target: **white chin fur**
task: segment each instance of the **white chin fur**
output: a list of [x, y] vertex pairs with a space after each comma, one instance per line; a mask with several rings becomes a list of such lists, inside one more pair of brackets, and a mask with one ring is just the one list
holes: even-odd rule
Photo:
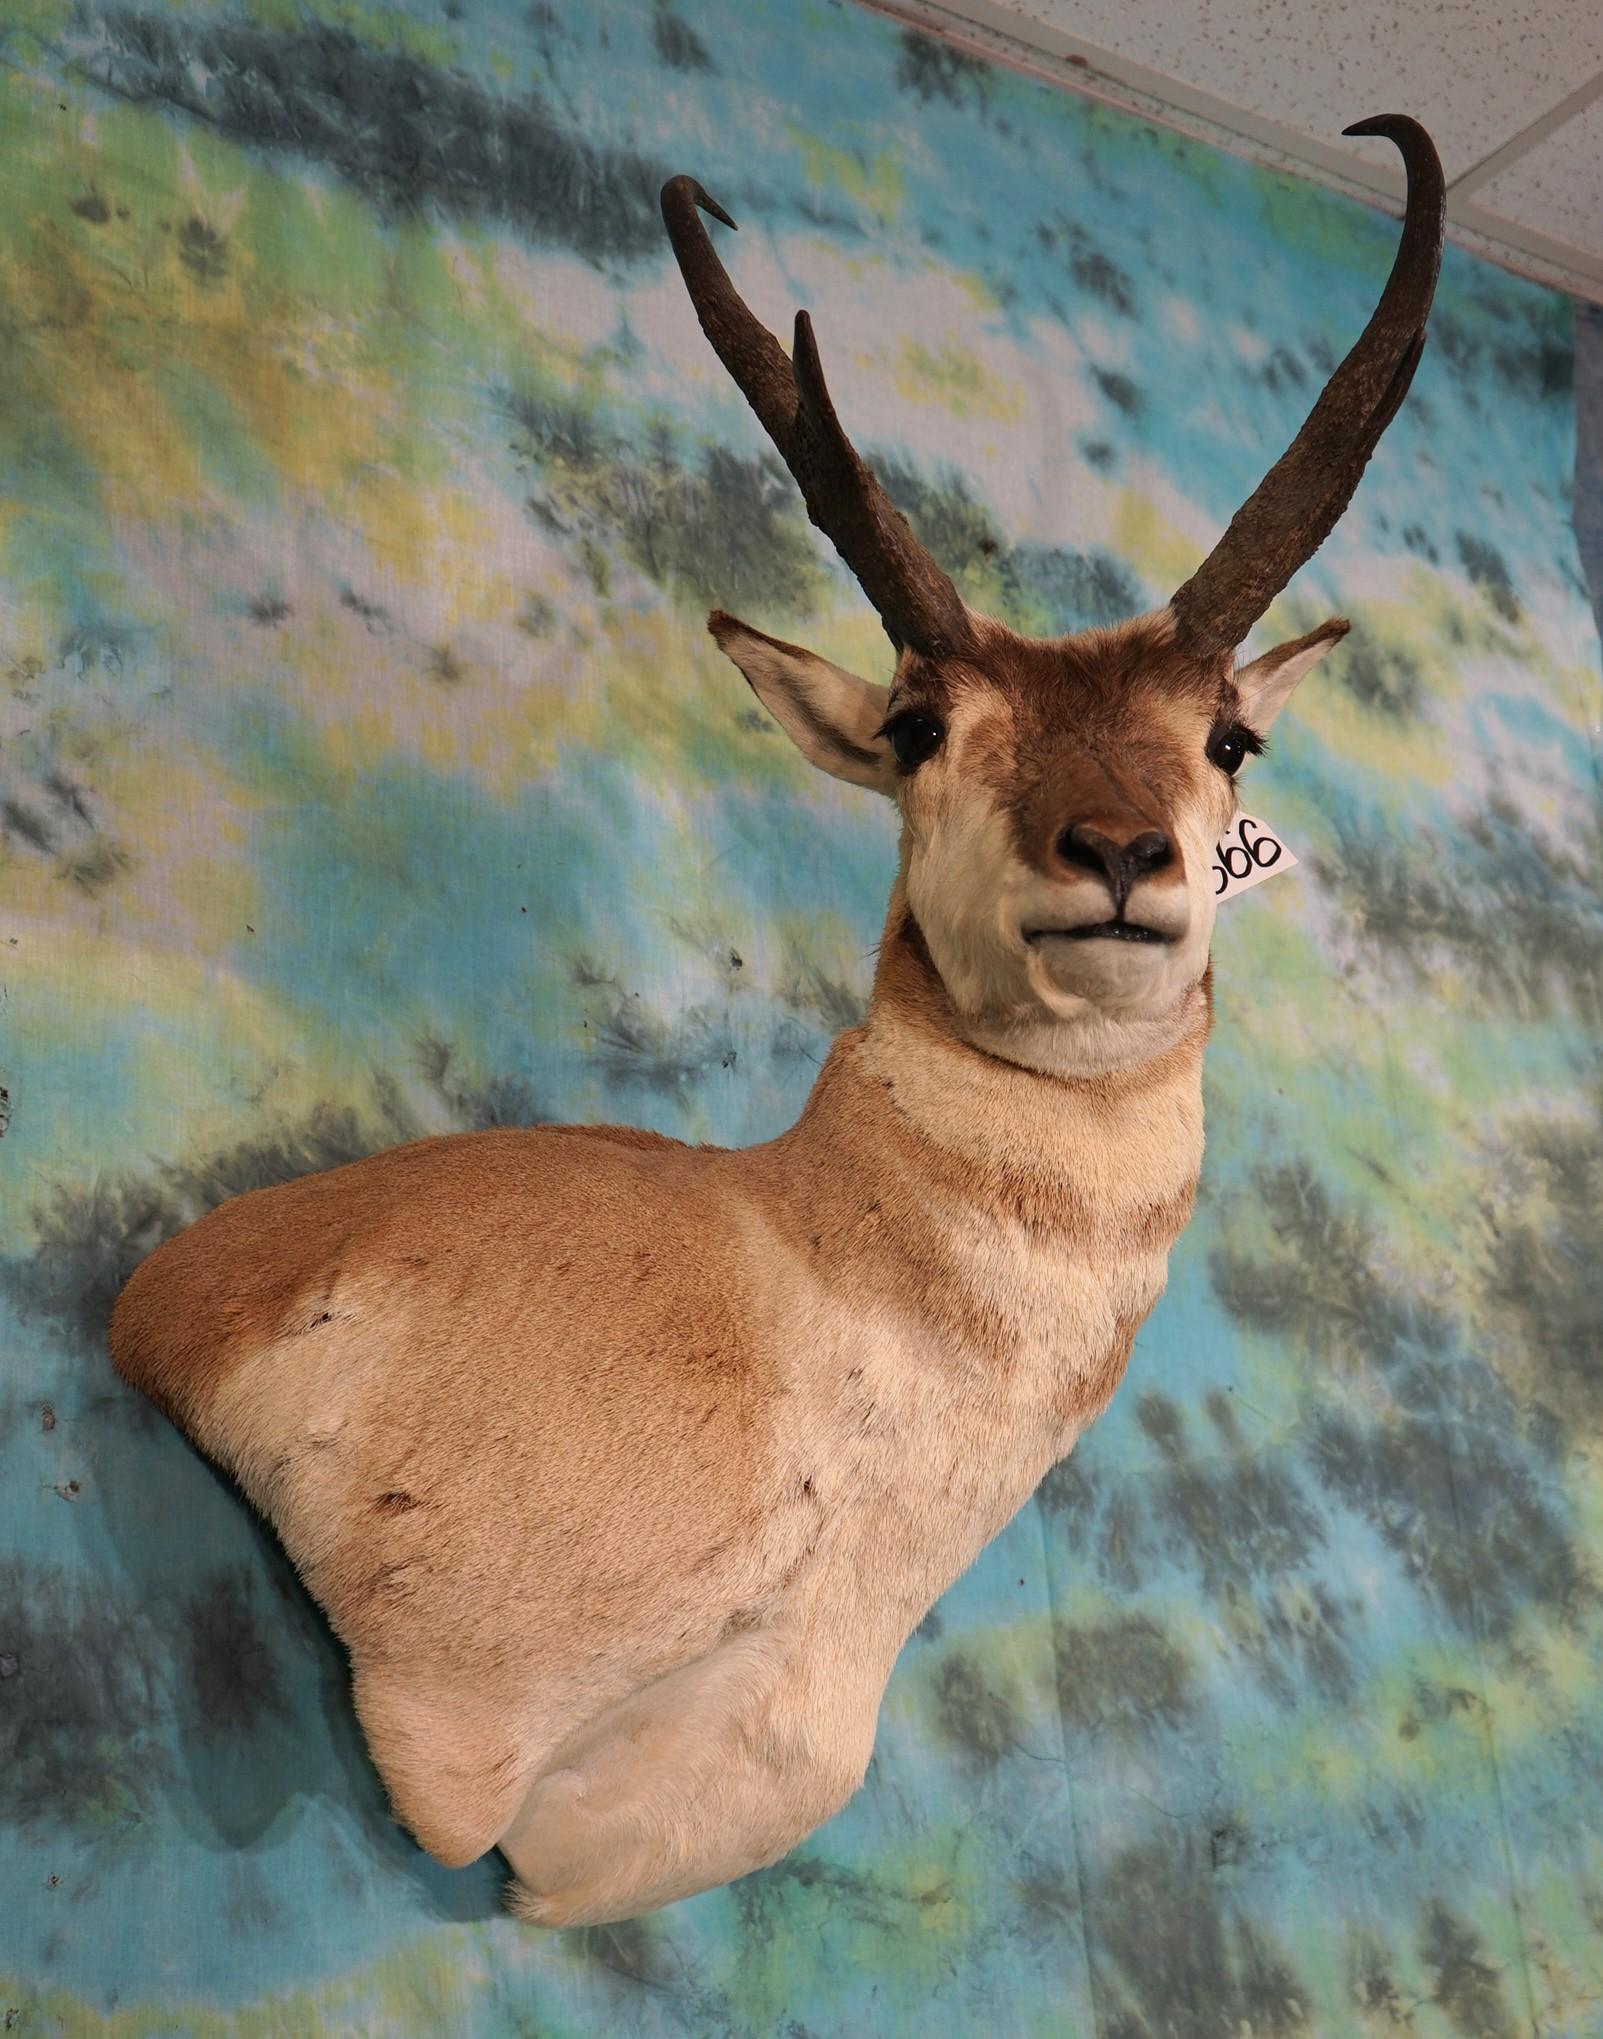
[[1155, 1014], [1172, 1009], [1179, 997], [1200, 977], [1206, 961], [1206, 944], [1198, 955], [1189, 939], [1158, 945], [1105, 939], [1071, 940], [1047, 936], [1028, 946], [1026, 969], [1031, 991], [1040, 1007], [1066, 1020], [1082, 1016], [1087, 1007], [1119, 1017]]
[[[1133, 900], [1131, 914], [1176, 936], [1162, 945], [1101, 939], [1024, 941], [1025, 927], [1081, 924], [1112, 905], [1100, 885], [1076, 881], [1046, 883], [1019, 865], [1002, 815], [980, 804], [956, 824], [923, 838], [903, 832], [903, 870], [907, 896], [965, 1036], [977, 1045], [1031, 1067], [1068, 1069], [1112, 1066], [1135, 1051], [1136, 1036], [1160, 1035], [1173, 1025], [1205, 972], [1213, 920], [1212, 903], [1196, 895]], [[1193, 829], [1178, 836], [1188, 870], [1207, 869]]]

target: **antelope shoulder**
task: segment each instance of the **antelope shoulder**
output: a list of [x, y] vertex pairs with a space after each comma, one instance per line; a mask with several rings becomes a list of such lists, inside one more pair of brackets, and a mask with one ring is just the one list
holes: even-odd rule
[[628, 1634], [631, 1662], [652, 1671], [706, 1641], [731, 1602], [760, 1596], [775, 1561], [775, 1359], [754, 1341], [747, 1272], [727, 1248], [738, 1227], [718, 1155], [631, 1131], [543, 1129], [455, 1136], [417, 1143], [301, 1181], [233, 1199], [158, 1250], [133, 1276], [115, 1307], [111, 1344], [119, 1371], [158, 1400], [266, 1513], [346, 1643], [390, 1655], [458, 1649], [481, 1661], [518, 1629], [549, 1663], [570, 1651], [606, 1659], [609, 1634]]

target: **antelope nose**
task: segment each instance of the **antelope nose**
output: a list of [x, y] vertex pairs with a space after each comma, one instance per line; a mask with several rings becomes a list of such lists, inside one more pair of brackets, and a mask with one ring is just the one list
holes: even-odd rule
[[1173, 852], [1167, 836], [1155, 829], [1149, 829], [1139, 834], [1125, 844], [1123, 854], [1127, 865], [1140, 877], [1165, 866], [1172, 860]]
[[1104, 878], [1120, 912], [1132, 886], [1139, 879], [1170, 864], [1174, 851], [1166, 835], [1155, 829], [1145, 829], [1122, 843], [1103, 830], [1078, 822], [1063, 830], [1056, 842], [1057, 855], [1066, 863], [1086, 868]]

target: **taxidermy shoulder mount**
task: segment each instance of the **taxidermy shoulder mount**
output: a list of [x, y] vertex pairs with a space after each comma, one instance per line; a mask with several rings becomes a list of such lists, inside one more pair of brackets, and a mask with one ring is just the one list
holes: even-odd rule
[[227, 1202], [155, 1252], [130, 1278], [111, 1319], [114, 1363], [235, 1478], [271, 1523], [350, 1654], [355, 1707], [397, 1816], [442, 1863], [463, 1865], [498, 1845], [515, 1871], [509, 1902], [527, 1920], [560, 1926], [626, 1918], [771, 1863], [844, 1804], [865, 1776], [883, 1687], [906, 1636], [1109, 1401], [1191, 1207], [1200, 1162], [1213, 846], [1236, 812], [1235, 774], [1300, 680], [1348, 627], [1337, 619], [1236, 669], [1237, 647], [1336, 522], [1416, 370], [1441, 254], [1444, 180], [1431, 140], [1413, 119], [1389, 115], [1347, 130], [1390, 137], [1409, 172], [1402, 243], [1376, 312], [1293, 441], [1200, 568], [1163, 608], [1111, 629], [1033, 641], [968, 608], [845, 437], [803, 312], [790, 357], [737, 296], [699, 216], [730, 220], [689, 177], [663, 189], [666, 226], [700, 323], [879, 614], [897, 652], [889, 686], [871, 683], [720, 612], [709, 627], [769, 711], [813, 764], [898, 803], [902, 842], [867, 1019], [837, 1039], [797, 1125], [763, 1147], [721, 1152], [626, 1128], [533, 1128], [434, 1138]]

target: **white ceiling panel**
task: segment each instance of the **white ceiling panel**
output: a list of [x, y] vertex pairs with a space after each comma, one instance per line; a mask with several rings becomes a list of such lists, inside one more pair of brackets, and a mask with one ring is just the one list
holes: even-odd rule
[[1603, 101], [1602, 97], [1544, 139], [1537, 142], [1498, 175], [1476, 186], [1475, 197], [1486, 212], [1603, 255]]
[[[997, 0], [1026, 28], [1050, 30], [1152, 69], [1243, 110], [1332, 144], [1346, 124], [1374, 113], [1407, 110], [1425, 123], [1436, 139], [1450, 180], [1464, 173], [1566, 97], [1580, 79], [1603, 70], [1603, 8], [1580, 0], [1442, 0], [1431, 6], [1405, 0], [1363, 0], [1335, 7], [1326, 0], [1207, 0], [1188, 6], [1169, 0]], [[1393, 155], [1384, 141], [1365, 140], [1344, 145], [1389, 163]], [[947, 0], [960, 15], [963, 0]]]
[[1525, 273], [1603, 302], [1603, 0], [1248, 0], [924, 0], [863, 0], [963, 45], [1192, 132], [1261, 161], [1298, 170], [1339, 188], [1399, 201], [1403, 183], [1396, 153], [1383, 139], [1341, 137], [1344, 125], [1375, 113], [1405, 111], [1423, 120], [1437, 141], [1449, 179], [1449, 232], [1459, 242]]

